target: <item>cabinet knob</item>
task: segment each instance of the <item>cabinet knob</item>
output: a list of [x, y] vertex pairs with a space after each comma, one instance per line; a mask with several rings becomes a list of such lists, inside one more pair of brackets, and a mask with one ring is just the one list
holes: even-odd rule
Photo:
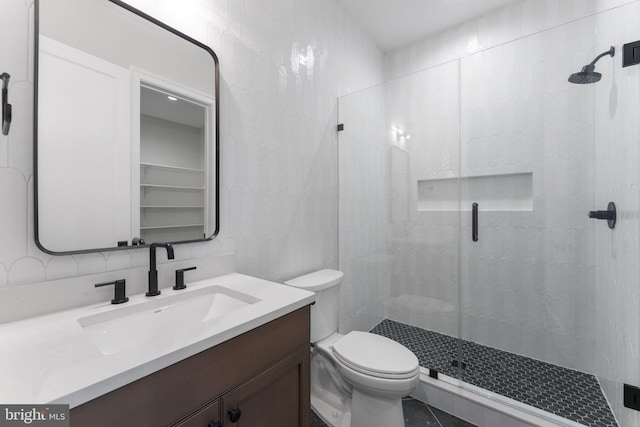
[[212, 421], [206, 426], [209, 427], [222, 427], [222, 424], [220, 422], [216, 421]]
[[233, 408], [235, 409], [231, 409], [228, 411], [229, 419], [232, 423], [235, 423], [240, 419], [241, 415], [241, 410], [237, 408]]

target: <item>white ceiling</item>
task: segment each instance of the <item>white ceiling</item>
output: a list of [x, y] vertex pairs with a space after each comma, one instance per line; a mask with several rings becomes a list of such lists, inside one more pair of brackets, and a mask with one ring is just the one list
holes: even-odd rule
[[349, 13], [378, 46], [384, 51], [388, 51], [421, 39], [450, 27], [455, 26], [473, 18], [517, 0], [340, 0]]
[[174, 101], [168, 99], [168, 94], [142, 86], [141, 87], [141, 114], [197, 128], [205, 128], [205, 108], [190, 101], [180, 98]]

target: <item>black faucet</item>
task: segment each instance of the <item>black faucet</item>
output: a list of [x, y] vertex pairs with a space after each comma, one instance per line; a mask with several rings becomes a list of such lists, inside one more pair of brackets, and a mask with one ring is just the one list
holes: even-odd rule
[[168, 243], [160, 243], [156, 242], [149, 245], [150, 251], [150, 268], [148, 274], [148, 285], [149, 291], [144, 295], [149, 296], [157, 296], [162, 292], [158, 288], [158, 274], [156, 268], [156, 247], [164, 247], [167, 251], [167, 259], [174, 259], [174, 255], [173, 246]]

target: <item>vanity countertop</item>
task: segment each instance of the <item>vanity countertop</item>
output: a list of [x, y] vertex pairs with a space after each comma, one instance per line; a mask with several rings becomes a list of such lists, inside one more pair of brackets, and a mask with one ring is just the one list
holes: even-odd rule
[[[189, 284], [186, 290], [162, 289], [161, 295], [149, 299], [142, 294], [131, 296], [129, 303], [116, 305], [107, 302], [0, 325], [0, 401], [4, 404], [18, 403], [27, 404], [59, 403], [77, 406], [230, 339], [312, 303], [315, 298], [313, 293], [241, 274], [234, 273]], [[247, 295], [251, 297], [250, 303], [221, 316], [205, 313], [198, 322], [192, 321], [190, 316], [183, 320], [178, 308], [175, 326], [166, 328], [167, 334], [160, 334], [156, 328], [153, 339], [135, 336], [131, 344], [116, 341], [99, 346], [87, 331], [86, 324], [104, 319], [119, 319], [115, 313], [126, 313], [152, 303], [157, 309], [153, 313], [165, 310], [175, 298], [197, 300], [211, 289], [222, 289], [229, 295]], [[98, 319], [87, 322], [82, 319]], [[109, 349], [115, 344], [116, 350]]]

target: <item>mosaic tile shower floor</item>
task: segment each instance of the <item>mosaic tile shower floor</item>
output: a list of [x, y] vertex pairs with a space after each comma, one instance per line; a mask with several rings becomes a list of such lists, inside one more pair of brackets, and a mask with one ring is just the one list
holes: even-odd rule
[[[616, 421], [595, 377], [591, 375], [561, 367], [515, 354], [462, 340], [462, 353], [464, 365], [464, 381], [484, 389], [527, 404], [586, 426], [603, 427], [617, 427]], [[458, 356], [458, 346], [456, 338], [386, 319], [373, 328], [371, 332], [390, 338], [404, 345], [416, 354], [422, 366], [456, 378], [459, 370], [452, 363]]]

